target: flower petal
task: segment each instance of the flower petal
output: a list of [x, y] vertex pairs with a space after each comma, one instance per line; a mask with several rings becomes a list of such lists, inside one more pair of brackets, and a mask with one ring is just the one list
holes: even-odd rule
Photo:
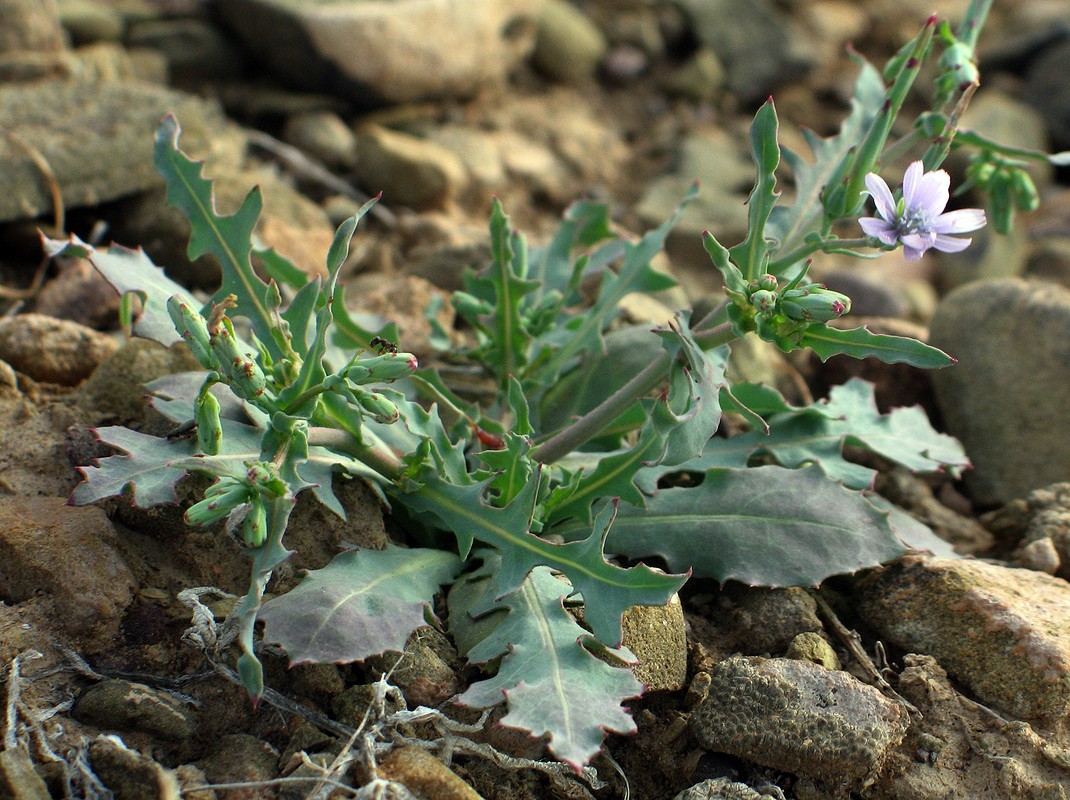
[[905, 248], [909, 248], [923, 253], [926, 250], [933, 246], [935, 242], [937, 234], [933, 233], [913, 233], [901, 235], [900, 239], [903, 243]]
[[919, 178], [914, 189], [912, 208], [922, 210], [926, 219], [932, 220], [943, 212], [949, 199], [950, 176], [944, 170], [938, 170], [926, 173]]
[[903, 197], [905, 209], [911, 209], [917, 207], [916, 195], [923, 172], [923, 165], [921, 161], [915, 161], [910, 164], [905, 172], [903, 182]]
[[918, 261], [924, 254], [926, 249], [918, 249], [904, 245], [903, 250], [902, 250], [904, 259], [908, 261]]
[[937, 250], [948, 253], [953, 253], [962, 251], [972, 242], [972, 238], [961, 238], [938, 234], [935, 242], [932, 246]]
[[897, 217], [895, 200], [886, 182], [876, 173], [868, 173], [865, 178], [865, 185], [875, 203], [878, 213], [889, 223], [894, 223]]
[[885, 220], [875, 217], [863, 217], [858, 220], [859, 224], [867, 235], [877, 238], [883, 243], [887, 245], [895, 245], [898, 240], [898, 235], [893, 227]]
[[933, 220], [930, 229], [939, 234], [949, 234], [971, 232], [979, 229], [986, 224], [985, 211], [978, 209], [962, 209], [954, 211], [947, 212], [940, 215]]

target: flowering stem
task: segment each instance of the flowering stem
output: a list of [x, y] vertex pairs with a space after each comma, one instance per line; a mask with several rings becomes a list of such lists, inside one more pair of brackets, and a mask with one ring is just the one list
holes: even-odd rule
[[[661, 351], [649, 364], [629, 381], [600, 404], [536, 448], [532, 453], [533, 458], [542, 463], [551, 463], [563, 457], [594, 437], [636, 401], [657, 388], [666, 378], [675, 356], [666, 351]], [[726, 322], [709, 329], [693, 332], [695, 340], [703, 349], [708, 349], [730, 342], [736, 338], [731, 324]]]
[[399, 457], [381, 440], [369, 430], [362, 429], [360, 438], [340, 429], [324, 427], [310, 427], [308, 442], [310, 446], [316, 445], [350, 454], [386, 478], [394, 481], [403, 473], [404, 465]]
[[975, 50], [981, 29], [984, 25], [994, 0], [972, 0], [957, 33], [957, 38]]

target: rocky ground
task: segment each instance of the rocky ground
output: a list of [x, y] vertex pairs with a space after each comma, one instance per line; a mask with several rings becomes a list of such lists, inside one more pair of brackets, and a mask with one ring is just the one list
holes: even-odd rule
[[[85, 262], [42, 260], [37, 230], [144, 247], [174, 278], [194, 289], [214, 288], [215, 265], [186, 259], [184, 221], [165, 207], [151, 158], [152, 133], [164, 112], [177, 113], [185, 151], [205, 160], [226, 207], [259, 182], [267, 204], [257, 235], [310, 272], [319, 271], [334, 228], [370, 193], [385, 192], [344, 270], [348, 298], [363, 311], [399, 322], [406, 347], [428, 353], [424, 307], [488, 257], [486, 218], [493, 195], [535, 241], [550, 232], [569, 201], [589, 195], [610, 201], [620, 227], [639, 232], [666, 219], [695, 178], [703, 191], [670, 240], [664, 266], [680, 280], [682, 302], [703, 303], [719, 291], [698, 237], [705, 227], [732, 243], [743, 230], [751, 175], [744, 133], [757, 106], [772, 92], [782, 123], [782, 142], [799, 146], [798, 124], [829, 134], [844, 112], [854, 74], [846, 44], [880, 63], [934, 11], [957, 20], [967, 0], [588, 0], [289, 3], [284, 0], [0, 0], [0, 343], [0, 664], [4, 664], [0, 798], [249, 798], [350, 797], [367, 777], [347, 742], [369, 706], [396, 712], [399, 700], [374, 688], [395, 661], [288, 668], [280, 654], [265, 653], [270, 691], [255, 711], [240, 688], [204, 658], [213, 623], [247, 584], [247, 561], [230, 537], [184, 527], [181, 508], [69, 507], [65, 500], [99, 450], [90, 427], [121, 423], [152, 430], [142, 387], [157, 376], [194, 367], [189, 356], [117, 333], [117, 298]], [[824, 365], [755, 348], [743, 367], [802, 396], [860, 375], [876, 383], [882, 408], [920, 403], [939, 426], [962, 439], [975, 467], [961, 483], [883, 468], [877, 489], [933, 528], [949, 544], [944, 554], [911, 557], [867, 574], [828, 581], [821, 592], [688, 584], [679, 607], [631, 621], [630, 644], [647, 664], [641, 678], [654, 688], [633, 706], [639, 735], [612, 738], [592, 780], [536, 767], [544, 746], [490, 723], [482, 733], [460, 731], [443, 715], [380, 724], [379, 735], [397, 744], [377, 770], [419, 798], [865, 798], [869, 800], [1067, 798], [1070, 787], [1070, 329], [1070, 195], [1065, 174], [1036, 170], [1044, 205], [1007, 237], [984, 231], [964, 255], [907, 264], [894, 253], [862, 266], [828, 257], [814, 269], [878, 329], [927, 337], [961, 362], [935, 375], [835, 359]], [[1050, 150], [1070, 148], [1070, 18], [1063, 0], [998, 0], [982, 41], [984, 83], [962, 123], [1008, 143]], [[385, 543], [392, 528], [370, 491], [354, 483], [337, 487], [349, 524], [302, 499], [287, 542], [301, 553], [279, 580], [285, 589], [299, 568], [323, 566], [343, 545]], [[450, 707], [467, 674], [450, 641], [431, 630], [413, 638], [392, 680], [409, 706]], [[182, 591], [210, 585], [196, 637], [185, 636], [199, 597]], [[635, 320], [661, 320], [666, 308], [655, 303], [626, 309]]]

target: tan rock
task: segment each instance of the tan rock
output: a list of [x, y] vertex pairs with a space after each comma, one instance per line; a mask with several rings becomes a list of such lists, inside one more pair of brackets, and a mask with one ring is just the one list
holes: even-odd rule
[[0, 320], [0, 358], [22, 373], [38, 381], [63, 385], [75, 385], [86, 379], [100, 363], [118, 348], [116, 340], [80, 324], [39, 314], [24, 314]]
[[1070, 710], [1070, 584], [1046, 574], [977, 561], [937, 559], [909, 556], [876, 574], [859, 590], [859, 612], [881, 637], [906, 650], [935, 657], [954, 679], [966, 685], [982, 702], [1023, 718], [1062, 717]]

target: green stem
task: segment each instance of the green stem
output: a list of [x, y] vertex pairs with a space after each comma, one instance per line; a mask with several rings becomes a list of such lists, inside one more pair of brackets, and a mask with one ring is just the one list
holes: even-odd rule
[[[542, 463], [551, 463], [563, 457], [594, 437], [635, 402], [657, 388], [667, 377], [675, 356], [666, 351], [660, 351], [656, 357], [639, 373], [600, 404], [536, 448], [532, 453], [533, 458]], [[707, 330], [693, 331], [695, 341], [704, 349], [710, 349], [736, 339], [731, 323], [727, 322]]]
[[957, 38], [975, 51], [980, 32], [984, 25], [994, 0], [972, 0], [957, 33]]
[[349, 454], [368, 466], [389, 480], [395, 480], [400, 477], [404, 469], [403, 461], [381, 440], [370, 431], [363, 429], [361, 439], [341, 429], [323, 427], [310, 427], [308, 442], [310, 446], [317, 445]]

